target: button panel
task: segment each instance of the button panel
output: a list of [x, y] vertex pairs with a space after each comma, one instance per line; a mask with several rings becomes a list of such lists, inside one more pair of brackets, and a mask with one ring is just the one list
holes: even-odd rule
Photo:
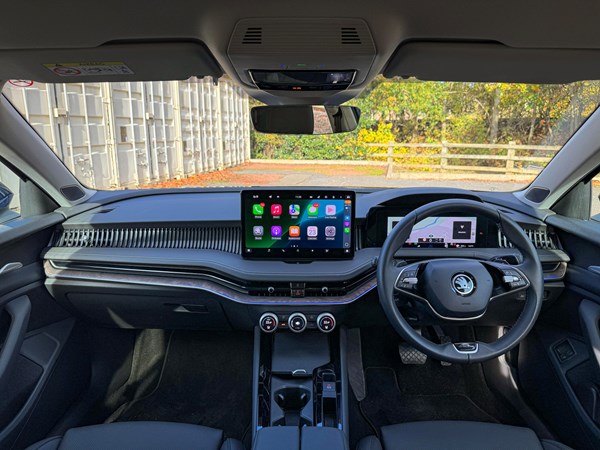
[[417, 270], [406, 270], [401, 273], [396, 282], [396, 288], [405, 290], [409, 290], [415, 288], [418, 282], [417, 274]]
[[278, 330], [284, 330], [288, 329], [293, 332], [300, 333], [307, 329], [320, 331], [324, 333], [328, 333], [333, 332], [337, 325], [337, 321], [334, 315], [328, 312], [309, 312], [305, 313], [297, 312], [290, 313], [267, 312], [260, 317], [259, 322], [259, 326], [262, 331], [267, 333], [271, 333]]
[[518, 271], [510, 269], [502, 269], [503, 277], [503, 282], [511, 289], [517, 289], [525, 287], [528, 285], [528, 282]]

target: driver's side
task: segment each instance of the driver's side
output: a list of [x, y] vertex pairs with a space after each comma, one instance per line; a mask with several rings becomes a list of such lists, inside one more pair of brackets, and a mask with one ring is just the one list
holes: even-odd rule
[[[521, 227], [496, 209], [470, 200], [443, 200], [422, 206], [399, 222], [385, 241], [379, 257], [377, 274], [379, 297], [383, 310], [394, 329], [413, 349], [445, 364], [461, 364], [480, 363], [492, 360], [511, 351], [525, 338], [534, 325], [542, 308], [544, 279], [542, 267], [536, 249]], [[518, 265], [486, 260], [462, 259], [437, 259], [409, 264], [398, 262], [395, 255], [406, 241], [416, 224], [432, 216], [441, 217], [457, 211], [489, 218], [502, 230], [522, 256]], [[563, 449], [569, 448], [553, 440], [540, 440], [531, 429], [487, 422], [438, 420], [406, 423], [381, 427], [380, 440], [370, 435], [359, 442], [358, 450], [377, 449], [391, 450], [408, 448], [433, 449], [451, 448], [474, 449], [486, 448], [492, 440], [496, 449], [530, 448]], [[514, 324], [493, 342], [487, 341], [451, 342], [447, 339], [435, 343], [418, 332], [398, 309], [400, 303], [410, 317], [410, 303], [417, 301], [429, 309], [437, 323], [454, 325], [459, 324], [465, 325], [484, 316], [490, 302], [501, 303], [503, 299], [519, 291], [526, 291], [523, 307]]]

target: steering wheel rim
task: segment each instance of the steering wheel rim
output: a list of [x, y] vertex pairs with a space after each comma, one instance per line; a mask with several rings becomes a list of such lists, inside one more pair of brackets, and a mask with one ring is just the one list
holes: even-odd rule
[[[521, 342], [531, 330], [540, 312], [543, 300], [543, 273], [540, 261], [534, 246], [521, 227], [509, 217], [494, 208], [473, 200], [456, 200], [452, 199], [432, 202], [417, 209], [404, 217], [393, 229], [387, 238], [381, 250], [377, 267], [377, 284], [380, 303], [389, 321], [397, 333], [406, 341], [419, 350], [435, 359], [456, 363], [483, 362], [497, 357], [509, 351]], [[494, 221], [512, 244], [522, 255], [524, 261], [514, 267], [524, 274], [529, 283], [526, 293], [526, 299], [521, 313], [509, 331], [493, 343], [475, 342], [475, 350], [465, 351], [451, 343], [437, 344], [428, 340], [415, 331], [397, 308], [394, 297], [399, 269], [395, 264], [394, 255], [407, 240], [415, 224], [429, 217], [437, 217], [457, 211], [485, 217]], [[464, 261], [473, 261], [464, 257]]]

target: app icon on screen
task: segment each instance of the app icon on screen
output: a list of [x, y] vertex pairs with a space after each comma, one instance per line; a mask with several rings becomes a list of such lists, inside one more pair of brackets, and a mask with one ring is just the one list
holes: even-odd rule
[[325, 236], [328, 237], [334, 237], [336, 234], [336, 227], [334, 226], [329, 226], [325, 227]]
[[274, 237], [278, 237], [282, 236], [282, 227], [280, 226], [272, 226], [271, 229], [271, 236]]
[[254, 226], [253, 229], [253, 235], [256, 237], [262, 237], [264, 234], [264, 227], [262, 226]]
[[300, 235], [300, 227], [298, 226], [290, 226], [289, 229], [289, 236], [292, 237], [299, 237]]
[[336, 215], [337, 211], [336, 209], [336, 205], [332, 204], [328, 204], [327, 206], [326, 204], [326, 215], [329, 216]]
[[279, 216], [283, 213], [282, 212], [283, 209], [281, 204], [272, 204], [271, 207], [271, 214], [274, 216]]
[[317, 237], [318, 235], [318, 227], [314, 226], [309, 226], [307, 229], [307, 236], [310, 237]]
[[254, 215], [262, 215], [264, 212], [264, 203], [260, 203], [262, 204], [253, 204], [252, 210]]
[[350, 221], [345, 221], [344, 224], [345, 227], [349, 227], [350, 225]]
[[349, 227], [345, 227], [344, 229], [344, 233], [350, 233], [350, 231], [351, 231]]
[[297, 204], [293, 204], [289, 205], [289, 214], [292, 216], [298, 216], [300, 213], [300, 206]]
[[319, 203], [313, 203], [311, 204], [310, 204], [307, 210], [308, 217], [309, 216], [316, 216], [318, 215], [319, 207]]

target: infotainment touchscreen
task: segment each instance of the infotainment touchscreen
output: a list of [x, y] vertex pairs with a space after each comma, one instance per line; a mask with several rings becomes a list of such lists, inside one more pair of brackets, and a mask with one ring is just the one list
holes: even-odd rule
[[351, 258], [354, 253], [354, 223], [355, 193], [350, 191], [339, 191], [247, 190], [241, 192], [242, 218], [243, 229], [242, 236], [243, 256], [250, 258], [296, 259], [332, 259]]

